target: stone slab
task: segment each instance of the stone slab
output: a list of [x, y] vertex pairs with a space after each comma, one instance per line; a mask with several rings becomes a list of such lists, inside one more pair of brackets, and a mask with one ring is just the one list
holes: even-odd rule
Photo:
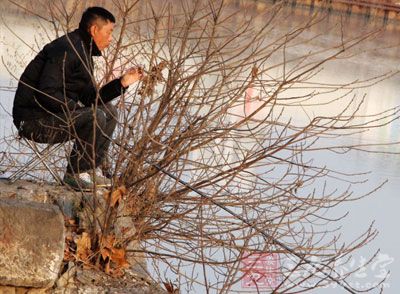
[[54, 205], [10, 199], [0, 199], [0, 285], [10, 285], [18, 287], [33, 287], [42, 288], [51, 286], [57, 278], [64, 255], [65, 233], [63, 217], [58, 207]]

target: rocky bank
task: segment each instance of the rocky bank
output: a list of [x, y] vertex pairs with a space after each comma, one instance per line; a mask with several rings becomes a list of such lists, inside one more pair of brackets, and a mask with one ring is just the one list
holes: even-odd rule
[[[65, 259], [65, 250], [66, 238], [71, 237], [70, 229], [66, 225], [66, 221], [74, 216], [82, 200], [83, 195], [65, 187], [47, 183], [21, 180], [11, 184], [6, 179], [0, 179], [0, 294], [25, 293], [167, 293], [155, 284], [147, 272], [144, 256], [128, 254], [127, 258], [129, 265], [122, 277], [113, 277], [100, 271], [78, 265]], [[139, 246], [139, 244], [133, 244], [130, 246]]]

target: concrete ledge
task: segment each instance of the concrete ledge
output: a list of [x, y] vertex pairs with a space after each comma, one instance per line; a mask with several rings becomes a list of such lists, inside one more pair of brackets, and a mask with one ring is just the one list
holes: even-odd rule
[[59, 209], [54, 205], [8, 199], [0, 200], [0, 285], [10, 285], [20, 287], [32, 287], [43, 288], [51, 286], [57, 278], [64, 254], [64, 242], [65, 238], [64, 223], [63, 217]]

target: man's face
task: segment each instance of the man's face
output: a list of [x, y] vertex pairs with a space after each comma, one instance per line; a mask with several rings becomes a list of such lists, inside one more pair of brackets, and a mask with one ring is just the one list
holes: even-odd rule
[[110, 44], [112, 40], [112, 33], [114, 29], [114, 23], [113, 23], [109, 21], [105, 22], [101, 20], [95, 22], [90, 28], [90, 33], [95, 43], [100, 51], [101, 51], [108, 47]]

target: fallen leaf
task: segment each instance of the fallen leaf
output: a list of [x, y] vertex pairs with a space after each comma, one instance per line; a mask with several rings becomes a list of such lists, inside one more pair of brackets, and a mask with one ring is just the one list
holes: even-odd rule
[[91, 241], [89, 236], [88, 233], [84, 232], [83, 232], [80, 238], [78, 238], [75, 242], [77, 246], [76, 255], [78, 260], [80, 260], [84, 262], [88, 262], [88, 259], [91, 253]]
[[101, 239], [101, 247], [109, 248], [110, 249], [114, 246], [115, 240], [115, 235], [111, 234], [109, 235], [103, 236]]
[[163, 282], [164, 285], [168, 293], [173, 294], [178, 294], [179, 292], [179, 288], [175, 288], [175, 285], [170, 281], [166, 281], [168, 282]]
[[102, 255], [103, 260], [106, 260], [108, 256], [109, 259], [110, 257], [110, 252], [108, 248], [102, 248], [100, 251], [101, 257]]
[[109, 260], [108, 260], [105, 266], [105, 273], [110, 274], [111, 273], [110, 262]]
[[156, 185], [154, 181], [149, 181], [148, 184], [146, 194], [146, 199], [152, 202], [155, 201], [157, 193], [157, 189]]
[[256, 78], [258, 74], [258, 69], [255, 65], [252, 69], [251, 73], [252, 77], [252, 78]]
[[110, 191], [109, 190], [105, 190], [103, 196], [106, 201], [108, 201], [110, 196]]
[[115, 207], [120, 201], [121, 200], [123, 195], [126, 194], [126, 190], [125, 186], [122, 186], [116, 189], [116, 190], [112, 192], [111, 197], [111, 201], [110, 205], [111, 207]]
[[121, 229], [121, 233], [124, 234], [125, 234], [131, 230], [133, 228], [127, 227], [122, 227]]
[[123, 271], [119, 268], [115, 268], [117, 269], [113, 269], [111, 273], [113, 277], [118, 278], [122, 277], [124, 275]]
[[125, 268], [129, 266], [129, 264], [126, 259], [126, 254], [125, 249], [121, 248], [112, 248], [111, 250], [112, 254], [111, 254], [110, 258], [118, 267]]

